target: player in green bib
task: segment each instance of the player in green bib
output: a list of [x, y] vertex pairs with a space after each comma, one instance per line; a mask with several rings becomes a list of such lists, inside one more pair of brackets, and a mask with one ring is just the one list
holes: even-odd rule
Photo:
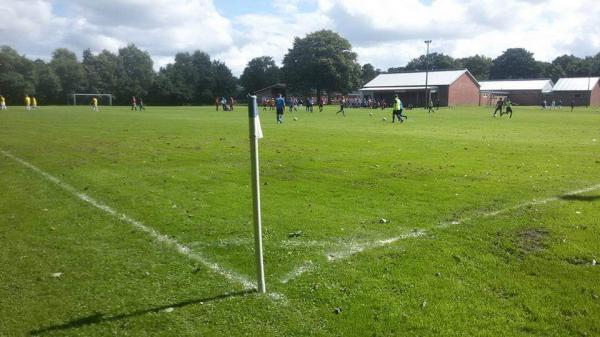
[[[512, 103], [510, 99], [508, 98], [507, 98], [504, 103], [505, 109], [505, 114], [509, 114], [509, 118], [512, 118], [512, 112], [513, 114], [512, 107]], [[502, 116], [502, 113], [501, 114]]]

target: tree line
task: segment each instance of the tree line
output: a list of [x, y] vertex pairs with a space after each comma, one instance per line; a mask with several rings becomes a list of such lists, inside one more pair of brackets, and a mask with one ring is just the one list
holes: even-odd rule
[[174, 62], [156, 72], [153, 68], [153, 62], [149, 54], [130, 44], [114, 53], [104, 50], [95, 56], [89, 49], [84, 51], [80, 62], [75, 53], [65, 48], [55, 49], [49, 62], [38, 59], [32, 61], [7, 45], [0, 48], [0, 92], [11, 104], [21, 104], [24, 95], [35, 95], [42, 104], [70, 104], [73, 93], [89, 93], [93, 94], [110, 93], [114, 95], [114, 104], [128, 104], [133, 96], [142, 97], [147, 104], [164, 105], [203, 104], [214, 102], [215, 96], [232, 95], [237, 91], [237, 80], [225, 64], [216, 60], [211, 60], [208, 54], [198, 51], [191, 54], [186, 52], [178, 53]]
[[[572, 55], [564, 55], [557, 57], [551, 62], [536, 61], [532, 53], [523, 48], [510, 48], [494, 59], [480, 55], [456, 59], [442, 53], [433, 53], [429, 55], [429, 69], [468, 69], [477, 80], [530, 79], [549, 78], [555, 82], [562, 77], [583, 77], [600, 75], [600, 52], [594, 56], [582, 58]], [[392, 73], [396, 72], [426, 70], [426, 55], [421, 56], [412, 60], [405, 67], [390, 68], [386, 71]]]
[[0, 92], [11, 104], [20, 104], [25, 94], [34, 95], [44, 104], [65, 104], [69, 102], [73, 93], [112, 93], [116, 104], [128, 104], [131, 96], [142, 97], [147, 104], [161, 105], [212, 104], [217, 96], [244, 98], [246, 93], [253, 92], [278, 82], [286, 83], [290, 91], [300, 94], [314, 93], [318, 96], [325, 93], [347, 93], [357, 89], [379, 74], [410, 71], [436, 70], [466, 68], [479, 80], [500, 79], [550, 78], [556, 81], [559, 77], [600, 76], [600, 54], [582, 58], [571, 55], [559, 56], [551, 62], [536, 61], [532, 53], [522, 48], [510, 48], [494, 59], [480, 55], [456, 59], [442, 53], [431, 53], [428, 58], [424, 55], [415, 58], [402, 67], [393, 67], [383, 71], [370, 64], [360, 65], [349, 41], [331, 30], [321, 30], [296, 39], [284, 57], [280, 68], [271, 56], [260, 56], [249, 61], [239, 79], [233, 76], [231, 71], [223, 62], [211, 59], [209, 55], [201, 51], [177, 53], [173, 62], [155, 72], [150, 55], [132, 44], [122, 48], [115, 53], [105, 50], [95, 55], [88, 49], [83, 52], [81, 62], [73, 51], [63, 48], [55, 49], [49, 62], [38, 59], [32, 61], [9, 46], [0, 47]]

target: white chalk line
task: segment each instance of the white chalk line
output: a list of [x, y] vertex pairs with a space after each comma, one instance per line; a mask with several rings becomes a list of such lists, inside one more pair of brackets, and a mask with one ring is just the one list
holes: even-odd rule
[[417, 229], [407, 233], [398, 236], [386, 239], [368, 242], [361, 242], [363, 243], [355, 242], [351, 243], [344, 249], [339, 251], [326, 253], [327, 261], [332, 262], [338, 260], [347, 258], [353, 255], [363, 252], [363, 251], [381, 247], [391, 244], [395, 242], [409, 238], [414, 238], [423, 236], [426, 234], [425, 230]]
[[[37, 173], [80, 199], [114, 217], [133, 226], [135, 228], [146, 233], [159, 242], [172, 247], [179, 253], [187, 257], [196, 262], [198, 262], [214, 272], [223, 276], [230, 281], [240, 284], [246, 289], [256, 289], [256, 284], [242, 275], [230, 270], [224, 268], [200, 255], [194, 252], [188, 247], [148, 226], [132, 218], [125, 214], [119, 212], [107, 205], [98, 201], [86, 194], [78, 191], [73, 187], [63, 182], [59, 179], [18, 157], [17, 157], [6, 151], [2, 150], [1, 153]], [[274, 294], [270, 297], [276, 299], [284, 298], [282, 294]]]
[[280, 279], [280, 282], [284, 284], [289, 282], [289, 281], [299, 277], [300, 276], [306, 272], [312, 271], [312, 270], [316, 269], [316, 267], [314, 263], [310, 260], [306, 261], [301, 265], [291, 271]]
[[[334, 252], [330, 252], [325, 254], [328, 262], [333, 262], [347, 258], [367, 250], [382, 247], [401, 240], [420, 237], [427, 234], [424, 230], [417, 229], [407, 233], [391, 238], [373, 241], [359, 242], [352, 242], [342, 249]], [[303, 263], [303, 264], [295, 268], [280, 279], [280, 283], [286, 283], [301, 276], [304, 273], [316, 270], [317, 266], [310, 260]]]
[[535, 199], [512, 206], [508, 207], [498, 210], [489, 212], [485, 212], [477, 214], [471, 217], [466, 217], [459, 220], [455, 220], [450, 222], [445, 222], [438, 225], [439, 228], [444, 228], [450, 225], [455, 225], [466, 222], [478, 218], [483, 218], [496, 216], [505, 213], [519, 209], [528, 207], [532, 206], [541, 205], [561, 200], [562, 197], [573, 195], [577, 195], [598, 190], [600, 190], [600, 184], [596, 184], [591, 186], [563, 193], [561, 195], [542, 199]]
[[[350, 257], [364, 251], [382, 247], [404, 239], [421, 237], [426, 235], [426, 231], [418, 229], [410, 233], [405, 234], [387, 239], [369, 242], [357, 243], [356, 242], [348, 244], [346, 248], [342, 250], [326, 254], [328, 262], [332, 262]], [[514, 210], [530, 206], [539, 205], [560, 200], [563, 196], [576, 195], [591, 192], [596, 190], [600, 190], [600, 184], [596, 184], [591, 186], [571, 191], [564, 193], [559, 196], [545, 198], [540, 200], [534, 199], [533, 200], [495, 211], [477, 214], [472, 217], [467, 217], [439, 224], [436, 228], [445, 228], [451, 225], [457, 225], [474, 219], [480, 217], [480, 218], [491, 217]], [[286, 283], [300, 276], [306, 272], [315, 270], [316, 266], [311, 262], [310, 268], [306, 263], [292, 270], [281, 279], [281, 283]]]

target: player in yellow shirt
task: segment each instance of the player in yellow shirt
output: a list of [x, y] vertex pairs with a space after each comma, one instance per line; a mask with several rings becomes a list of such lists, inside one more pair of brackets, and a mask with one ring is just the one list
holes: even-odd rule
[[32, 108], [33, 110], [37, 110], [37, 100], [35, 96], [32, 96]]
[[7, 109], [4, 96], [0, 95], [0, 110], [7, 110]]
[[92, 110], [96, 112], [98, 112], [98, 101], [96, 97], [94, 96], [92, 99]]
[[31, 109], [30, 105], [31, 101], [30, 97], [27, 94], [25, 97], [25, 108], [26, 110], [30, 110]]

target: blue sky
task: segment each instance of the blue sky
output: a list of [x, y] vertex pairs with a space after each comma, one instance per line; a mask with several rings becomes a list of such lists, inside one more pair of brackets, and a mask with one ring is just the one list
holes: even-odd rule
[[226, 63], [236, 76], [240, 74], [251, 58], [265, 55], [272, 56], [279, 63], [295, 38], [320, 29], [332, 29], [349, 40], [361, 63], [370, 63], [381, 69], [400, 66], [425, 52], [423, 40], [432, 39], [432, 51], [459, 57], [480, 54], [495, 58], [508, 48], [523, 47], [533, 52], [537, 59], [548, 61], [566, 53], [579, 56], [594, 55], [600, 51], [600, 0], [336, 0], [101, 0], [0, 0], [0, 44], [10, 45], [26, 56], [48, 60], [56, 48], [65, 47], [79, 54], [88, 48], [97, 53], [104, 49], [114, 52], [131, 42], [151, 54], [157, 69], [172, 61], [176, 52], [201, 50]]

